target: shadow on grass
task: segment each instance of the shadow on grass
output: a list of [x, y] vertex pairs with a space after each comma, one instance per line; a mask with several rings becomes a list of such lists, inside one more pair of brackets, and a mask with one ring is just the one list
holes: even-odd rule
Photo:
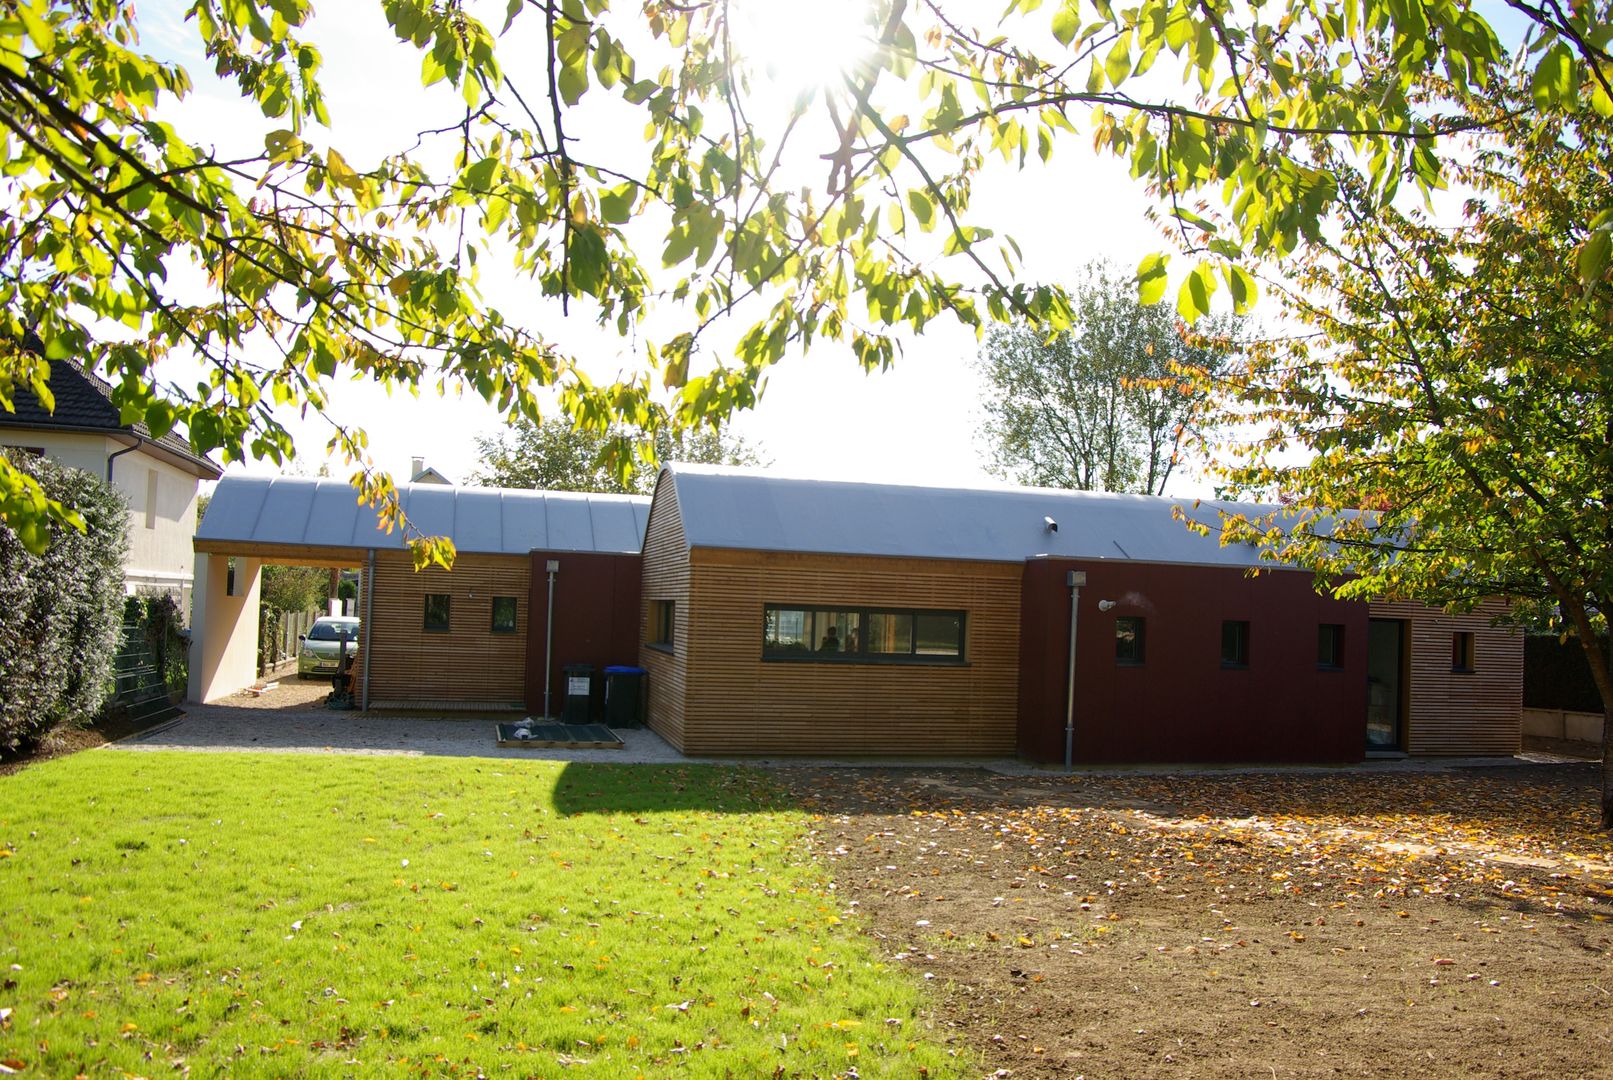
[[800, 801], [765, 770], [743, 766], [715, 765], [666, 765], [569, 762], [564, 765], [554, 787], [554, 809], [563, 814], [632, 814], [695, 810], [716, 813], [770, 813], [802, 809]]

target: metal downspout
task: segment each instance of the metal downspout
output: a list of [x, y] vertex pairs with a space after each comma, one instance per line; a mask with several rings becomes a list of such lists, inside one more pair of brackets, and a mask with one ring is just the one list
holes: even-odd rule
[[1074, 700], [1077, 647], [1078, 609], [1080, 590], [1086, 583], [1087, 573], [1080, 571], [1068, 571], [1067, 582], [1071, 592], [1069, 649], [1067, 670], [1066, 721], [1065, 728], [1064, 761], [1066, 772], [1073, 771]]
[[111, 453], [106, 460], [106, 481], [110, 484], [113, 479], [115, 459], [140, 449], [142, 444], [138, 439], [133, 445]]
[[368, 711], [370, 699], [371, 645], [374, 581], [375, 577], [376, 551], [372, 547], [367, 554], [367, 572], [364, 595], [363, 640], [362, 650], [363, 662], [362, 666], [363, 684], [360, 706], [362, 711]]
[[555, 582], [559, 564], [558, 560], [548, 560], [546, 565], [548, 594], [545, 636], [544, 703], [544, 719], [548, 720], [552, 715], [551, 708], [552, 652], [552, 640]]

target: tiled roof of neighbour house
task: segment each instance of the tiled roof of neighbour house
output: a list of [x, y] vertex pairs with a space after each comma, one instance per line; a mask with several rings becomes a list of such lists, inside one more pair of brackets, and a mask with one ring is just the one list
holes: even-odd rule
[[[1216, 536], [1199, 536], [1173, 517], [1173, 507], [1182, 507], [1192, 519], [1215, 527], [1218, 508], [1261, 514], [1277, 508], [1242, 504], [1176, 498], [1013, 487], [956, 488], [787, 478], [758, 470], [673, 463], [662, 472], [660, 484], [672, 483], [688, 547], [1007, 562], [1046, 557], [1239, 567], [1274, 566], [1260, 559], [1256, 548], [1242, 544], [1222, 546]], [[1056, 532], [1046, 527], [1049, 517], [1059, 524]]]
[[22, 384], [17, 385], [13, 394], [14, 414], [0, 413], [0, 427], [91, 432], [121, 433], [133, 436], [181, 460], [187, 469], [204, 479], [217, 479], [223, 472], [216, 464], [196, 452], [184, 437], [173, 430], [154, 440], [144, 423], [122, 424], [118, 409], [110, 399], [111, 385], [71, 360], [50, 360], [49, 388], [55, 400], [54, 412], [48, 411], [36, 396]]
[[[436, 484], [405, 484], [398, 487], [399, 502], [411, 525], [421, 534], [448, 536], [461, 553], [526, 554], [533, 550], [565, 552], [640, 553], [651, 501], [647, 497], [603, 494], [443, 486]], [[227, 475], [218, 483], [196, 535], [197, 540], [306, 547], [401, 549], [408, 542], [402, 530], [382, 531], [375, 508], [359, 504], [357, 491], [342, 480]]]

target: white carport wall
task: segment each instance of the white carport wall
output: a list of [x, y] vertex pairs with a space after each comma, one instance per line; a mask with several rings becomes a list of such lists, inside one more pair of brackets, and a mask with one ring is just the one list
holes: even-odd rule
[[[232, 694], [252, 684], [257, 676], [261, 565], [260, 560], [238, 556], [212, 555], [200, 552], [195, 555], [195, 577], [187, 700], [201, 704]], [[232, 592], [230, 566], [233, 559], [234, 569]]]

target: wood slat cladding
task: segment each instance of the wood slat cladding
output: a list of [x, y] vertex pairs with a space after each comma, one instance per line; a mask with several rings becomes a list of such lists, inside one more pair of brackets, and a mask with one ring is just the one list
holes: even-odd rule
[[[689, 593], [690, 565], [674, 484], [663, 479], [656, 488], [646, 529], [639, 624], [639, 665], [648, 671], [648, 725], [673, 745], [683, 750], [686, 685], [691, 637]], [[653, 603], [667, 600], [675, 602], [673, 644], [670, 650], [648, 644], [652, 639], [650, 620]]]
[[[1515, 754], [1521, 746], [1522, 679], [1524, 650], [1523, 635], [1513, 628], [1492, 625], [1491, 619], [1504, 610], [1503, 602], [1490, 600], [1469, 614], [1446, 615], [1441, 610], [1410, 602], [1370, 603], [1370, 616], [1375, 619], [1400, 619], [1407, 623], [1409, 680], [1406, 749], [1410, 754]], [[1459, 631], [1473, 633], [1475, 661], [1471, 672], [1452, 671], [1452, 636]]]
[[[471, 703], [515, 703], [524, 700], [527, 635], [530, 622], [530, 559], [526, 556], [459, 554], [452, 572], [434, 568], [416, 572], [407, 553], [377, 553], [370, 639], [371, 699], [392, 701], [443, 700]], [[424, 596], [441, 592], [450, 595], [450, 629], [446, 632], [424, 631]], [[491, 629], [493, 596], [517, 597], [515, 633], [494, 633]]]
[[[680, 748], [689, 753], [918, 754], [1009, 754], [1015, 750], [1018, 674], [1020, 565], [1012, 564], [697, 549], [690, 554], [685, 604], [680, 605], [678, 649], [691, 674], [685, 692]], [[962, 610], [966, 613], [965, 663], [946, 665], [762, 660], [763, 607], [767, 604], [825, 607]]]

